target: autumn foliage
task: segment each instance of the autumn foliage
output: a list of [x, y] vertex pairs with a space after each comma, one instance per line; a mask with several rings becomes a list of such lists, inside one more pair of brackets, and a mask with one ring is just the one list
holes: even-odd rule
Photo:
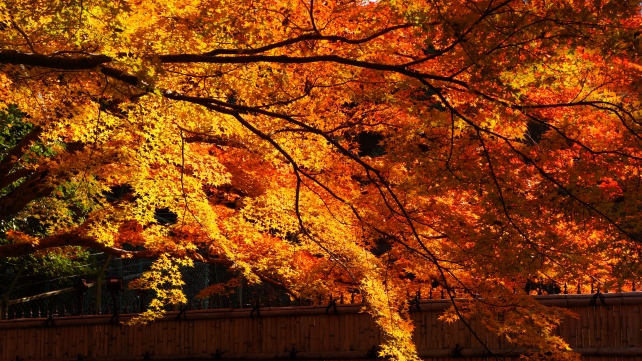
[[[571, 288], [599, 281], [612, 290], [629, 288], [640, 277], [642, 132], [640, 42], [641, 9], [638, 2], [619, 0], [326, 0], [168, 0], [74, 1], [4, 0], [0, 5], [0, 107], [25, 112], [22, 121], [31, 125], [0, 162], [0, 221], [32, 217], [47, 231], [39, 236], [21, 228], [6, 235], [14, 242], [0, 247], [0, 256], [17, 256], [53, 247], [76, 245], [102, 249], [120, 256], [158, 258], [157, 264], [134, 285], [157, 290], [156, 303], [145, 319], [162, 312], [162, 302], [181, 302], [179, 266], [196, 261], [226, 264], [254, 282], [269, 282], [285, 287], [293, 297], [326, 296], [358, 290], [388, 338], [381, 352], [399, 360], [417, 360], [407, 313], [409, 296], [439, 284], [454, 304], [443, 320], [476, 318], [501, 335], [535, 350], [529, 357], [576, 358], [553, 332], [563, 312], [538, 305], [523, 289], [528, 280]], [[173, 215], [171, 223], [157, 219], [159, 209]]]

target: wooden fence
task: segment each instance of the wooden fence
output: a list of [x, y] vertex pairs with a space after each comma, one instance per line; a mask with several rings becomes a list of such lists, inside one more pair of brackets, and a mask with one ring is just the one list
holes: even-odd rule
[[[381, 334], [368, 314], [360, 312], [362, 305], [337, 305], [336, 310], [322, 306], [260, 308], [260, 312], [247, 309], [221, 309], [188, 311], [184, 313], [170, 312], [165, 318], [147, 325], [133, 327], [110, 323], [111, 315], [78, 316], [47, 319], [19, 319], [0, 322], [0, 359], [9, 361], [22, 360], [188, 360], [253, 360], [257, 361], [281, 359], [294, 360], [354, 360], [376, 358], [374, 351], [382, 341]], [[591, 295], [560, 295], [538, 296], [538, 300], [546, 305], [567, 307], [579, 315], [579, 319], [567, 318], [557, 332], [586, 360], [642, 360], [642, 292], [604, 294], [606, 305], [590, 306]], [[416, 326], [414, 338], [421, 357], [428, 360], [451, 360], [455, 355], [471, 361], [492, 359], [462, 323], [445, 323], [436, 319], [450, 303], [443, 300], [428, 300], [420, 302], [422, 310], [411, 313]], [[517, 360], [526, 350], [520, 349], [485, 331], [479, 323], [472, 318], [469, 323], [493, 351], [507, 360]], [[135, 315], [120, 315], [121, 322]]]

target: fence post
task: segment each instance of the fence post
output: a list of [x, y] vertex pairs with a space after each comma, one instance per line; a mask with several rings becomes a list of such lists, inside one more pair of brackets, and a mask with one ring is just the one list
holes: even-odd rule
[[238, 296], [238, 308], [243, 308], [243, 274], [240, 272], [239, 271], [240, 284], [238, 288], [237, 294]]
[[102, 281], [102, 277], [109, 263], [113, 257], [112, 255], [109, 255], [106, 261], [97, 276], [96, 283], [96, 308], [97, 314], [101, 314], [102, 313], [101, 306], [102, 305], [101, 300], [101, 294], [102, 286], [101, 288]]

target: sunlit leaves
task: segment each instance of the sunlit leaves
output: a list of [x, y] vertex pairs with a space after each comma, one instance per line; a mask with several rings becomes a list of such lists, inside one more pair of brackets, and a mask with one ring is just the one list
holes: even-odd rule
[[[97, 68], [63, 72], [40, 65], [1, 64], [0, 105], [28, 113], [28, 122], [43, 129], [37, 146], [16, 159], [13, 187], [32, 181], [31, 198], [17, 216], [38, 219], [46, 234], [81, 234], [111, 247], [137, 247], [161, 258], [134, 286], [154, 290], [157, 296], [143, 321], [161, 315], [166, 304], [183, 302], [179, 268], [192, 260], [226, 264], [250, 281], [270, 280], [300, 299], [358, 292], [388, 339], [382, 353], [400, 360], [416, 359], [407, 312], [407, 296], [437, 283], [447, 295], [463, 297], [443, 320], [474, 317], [505, 338], [543, 351], [531, 357], [575, 358], [553, 332], [564, 313], [537, 306], [522, 289], [528, 279], [555, 280], [558, 284], [599, 278], [607, 287], [627, 287], [641, 272], [637, 256], [642, 230], [637, 218], [642, 205], [639, 188], [642, 135], [640, 116], [639, 5], [632, 2], [598, 1], [314, 1], [264, 1], [23, 1], [2, 9], [0, 48], [24, 55], [35, 52], [65, 59], [101, 54], [111, 57]], [[473, 299], [511, 307], [494, 308]], [[118, 197], [107, 197], [115, 189], [124, 190]], [[19, 139], [23, 132], [2, 131]], [[222, 291], [215, 286], [203, 293]]]

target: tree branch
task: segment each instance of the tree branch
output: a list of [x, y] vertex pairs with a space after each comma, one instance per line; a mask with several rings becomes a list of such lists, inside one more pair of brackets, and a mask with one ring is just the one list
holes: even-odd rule
[[13, 50], [4, 50], [0, 52], [0, 64], [27, 65], [54, 69], [69, 70], [81, 70], [94, 68], [101, 64], [112, 62], [112, 58], [106, 55], [89, 55], [74, 57], [55, 56], [49, 55], [23, 53]]
[[340, 42], [354, 45], [364, 43], [386, 34], [395, 30], [412, 27], [414, 24], [401, 24], [384, 29], [364, 38], [358, 39], [350, 39], [345, 37], [330, 35], [326, 36], [316, 33], [305, 34], [297, 37], [285, 40], [254, 49], [216, 49], [202, 55], [210, 56], [225, 55], [250, 55], [257, 54], [282, 47], [305, 41], [315, 40]]
[[[63, 233], [65, 234], [54, 235], [39, 239], [37, 243], [16, 243], [0, 246], [0, 258], [5, 257], [17, 257], [32, 254], [38, 251], [53, 248], [69, 246], [77, 246], [91, 248], [97, 250], [116, 256], [133, 259], [156, 258], [166, 251], [148, 250], [130, 251], [115, 247], [110, 247], [98, 242], [93, 238], [73, 233]], [[195, 261], [206, 263], [232, 265], [233, 263], [226, 259], [206, 258], [197, 253], [191, 253], [189, 254], [182, 254], [177, 256], [190, 258]]]
[[[48, 180], [50, 178], [55, 178], [60, 180], [65, 178], [62, 174], [58, 174], [54, 177], [51, 177], [50, 171], [46, 168], [36, 170], [21, 184], [9, 193], [0, 198], [0, 220], [5, 219], [19, 212], [31, 202], [36, 199], [48, 196], [54, 189], [54, 185], [50, 184]], [[84, 143], [79, 142], [67, 143], [66, 152], [73, 153], [84, 149]], [[17, 179], [21, 178], [23, 171], [20, 170], [4, 178], [0, 183], [5, 183], [15, 177]], [[54, 159], [62, 155], [59, 153]]]
[[39, 53], [35, 50], [35, 49], [32, 42], [30, 40], [26, 33], [24, 32], [16, 22], [12, 20], [11, 22], [19, 33], [21, 34], [27, 43], [31, 51], [35, 54]]
[[0, 189], [1, 189], [10, 185], [22, 178], [26, 177], [32, 174], [32, 171], [28, 169], [24, 168], [22, 168], [7, 175], [3, 178], [0, 179]]
[[270, 63], [293, 64], [304, 64], [322, 62], [343, 64], [366, 69], [395, 72], [417, 79], [428, 79], [447, 82], [459, 85], [467, 88], [468, 86], [466, 82], [443, 76], [431, 74], [427, 74], [408, 69], [403, 65], [373, 63], [346, 58], [335, 55], [324, 55], [300, 57], [295, 57], [284, 55], [277, 55], [273, 56], [263, 55], [235, 56], [225, 56], [221, 57], [196, 54], [177, 54], [173, 55], [162, 55], [157, 58], [163, 63], [201, 63], [224, 64], [243, 64], [263, 62]]
[[36, 199], [48, 196], [54, 189], [53, 187], [47, 184], [48, 171], [43, 171], [32, 174], [28, 179], [15, 189], [8, 194], [0, 198], [0, 220], [3, 220], [17, 213], [23, 209], [32, 201]]
[[[0, 163], [0, 178], [5, 178], [9, 173], [12, 169], [15, 164], [15, 161], [24, 155], [24, 154], [33, 141], [36, 141], [39, 137], [42, 131], [42, 127], [36, 126], [16, 145], [10, 150], [8, 154], [4, 157]], [[1, 188], [5, 186], [0, 187]]]
[[219, 146], [223, 146], [239, 148], [247, 148], [242, 142], [221, 136], [213, 136], [202, 134], [196, 134], [191, 136], [184, 138], [185, 143], [203, 143], [215, 145]]

